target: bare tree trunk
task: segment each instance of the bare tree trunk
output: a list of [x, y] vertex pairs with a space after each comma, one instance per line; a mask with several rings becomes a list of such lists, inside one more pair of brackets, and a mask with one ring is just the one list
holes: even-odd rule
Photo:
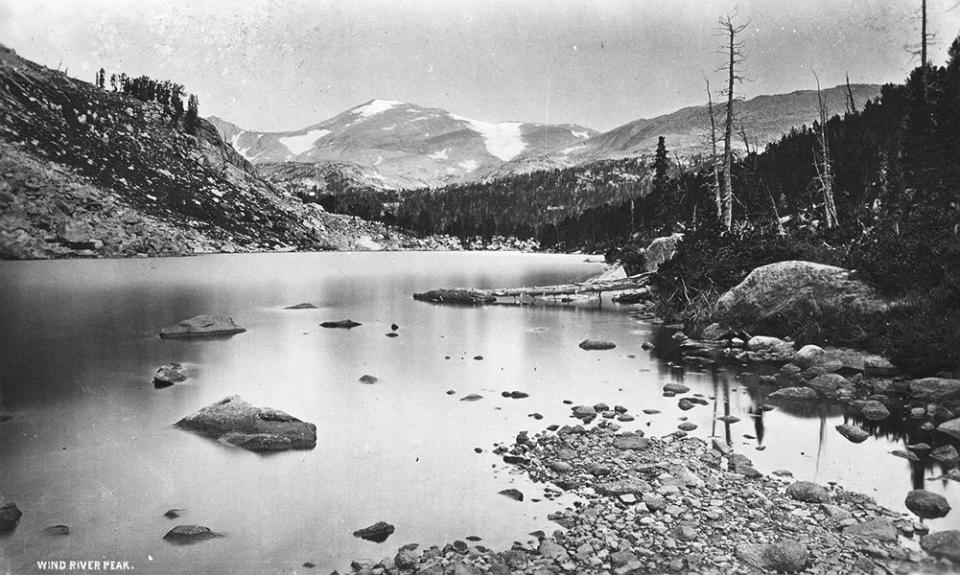
[[832, 186], [832, 174], [826, 125], [829, 113], [822, 92], [818, 76], [814, 73], [817, 82], [819, 125], [818, 141], [819, 145], [819, 160], [815, 160], [819, 179], [824, 200], [825, 220], [827, 228], [834, 228], [839, 224]]
[[714, 196], [718, 220], [722, 221], [722, 210], [720, 184], [717, 155], [717, 146], [716, 123], [709, 82], [705, 77], [708, 99], [708, 111], [710, 119], [710, 125], [711, 129], [710, 136], [711, 150], [712, 148], [711, 163], [712, 171]]
[[728, 42], [725, 47], [728, 53], [728, 64], [724, 67], [728, 73], [726, 115], [724, 129], [724, 141], [723, 172], [721, 195], [722, 225], [728, 230], [732, 228], [732, 145], [734, 114], [734, 85], [736, 81], [741, 79], [736, 73], [736, 65], [742, 60], [741, 55], [742, 42], [736, 42], [736, 35], [745, 29], [748, 24], [734, 25], [731, 15], [720, 20], [720, 24], [728, 36]]
[[849, 74], [846, 74], [847, 105], [847, 112], [853, 114], [857, 113], [856, 104], [852, 91], [849, 78]]

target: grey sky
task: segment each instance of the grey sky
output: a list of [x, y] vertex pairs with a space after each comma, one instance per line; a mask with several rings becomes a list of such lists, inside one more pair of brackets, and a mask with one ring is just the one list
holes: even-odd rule
[[[825, 86], [840, 84], [848, 71], [852, 82], [878, 83], [902, 80], [914, 62], [903, 47], [919, 39], [918, 0], [489, 0], [350, 0], [346, 1], [196, 0], [0, 0], [0, 42], [49, 67], [68, 67], [71, 75], [91, 81], [98, 68], [178, 81], [200, 97], [202, 115], [219, 115], [247, 129], [284, 130], [304, 127], [375, 97], [439, 107], [485, 121], [570, 122], [605, 130], [641, 117], [649, 117], [705, 101], [702, 74], [721, 86], [718, 17], [731, 12], [752, 25], [745, 33], [744, 96], [813, 88], [812, 66]], [[955, 0], [928, 0], [931, 28], [939, 34], [930, 59], [941, 64], [950, 41], [960, 32], [960, 11]]]

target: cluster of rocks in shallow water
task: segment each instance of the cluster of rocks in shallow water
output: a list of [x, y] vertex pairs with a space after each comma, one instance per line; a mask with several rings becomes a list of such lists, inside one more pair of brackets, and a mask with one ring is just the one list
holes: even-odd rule
[[[395, 555], [378, 562], [354, 561], [353, 572], [367, 574], [416, 572], [433, 574], [582, 573], [750, 573], [754, 572], [857, 573], [952, 573], [960, 563], [960, 530], [926, 534], [926, 527], [912, 518], [881, 507], [868, 496], [833, 487], [761, 475], [753, 469], [748, 459], [717, 440], [712, 448], [700, 439], [669, 436], [662, 438], [643, 437], [642, 432], [618, 433], [618, 424], [603, 419], [595, 427], [566, 426], [537, 435], [519, 434], [507, 462], [542, 486], [546, 496], [555, 497], [564, 491], [577, 497], [573, 505], [548, 516], [561, 527], [549, 535], [538, 531], [534, 538], [499, 552], [461, 541], [420, 551], [415, 544], [402, 546]], [[901, 538], [920, 535], [920, 546], [932, 555], [900, 545]]]

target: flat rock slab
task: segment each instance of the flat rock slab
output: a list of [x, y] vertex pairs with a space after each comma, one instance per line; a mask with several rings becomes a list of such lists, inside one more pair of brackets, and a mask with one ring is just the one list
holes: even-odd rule
[[182, 339], [232, 335], [244, 332], [247, 330], [236, 324], [231, 317], [224, 315], [200, 315], [181, 321], [176, 324], [162, 328], [159, 334], [161, 338], [170, 339]]
[[185, 545], [192, 544], [219, 537], [220, 535], [203, 526], [188, 524], [183, 524], [175, 527], [166, 533], [162, 538], [170, 543], [178, 545]]
[[318, 309], [317, 306], [311, 303], [301, 303], [291, 306], [286, 307], [283, 309], [290, 310], [316, 309]]
[[339, 328], [350, 329], [362, 325], [361, 323], [354, 321], [350, 319], [343, 319], [345, 320], [330, 321], [324, 322], [320, 324], [321, 327], [328, 328]]
[[353, 536], [363, 539], [379, 543], [385, 541], [395, 530], [395, 526], [382, 521], [380, 521], [372, 525], [353, 532]]
[[289, 449], [310, 449], [316, 446], [316, 425], [304, 422], [279, 410], [255, 407], [237, 396], [231, 396], [204, 408], [182, 419], [174, 425], [178, 428], [191, 431], [254, 451], [277, 451]]

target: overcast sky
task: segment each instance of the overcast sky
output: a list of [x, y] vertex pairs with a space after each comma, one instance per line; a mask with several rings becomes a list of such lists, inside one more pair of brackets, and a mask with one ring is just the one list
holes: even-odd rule
[[[251, 0], [0, 0], [0, 41], [30, 59], [92, 82], [96, 69], [175, 80], [200, 97], [202, 115], [218, 115], [250, 130], [290, 130], [310, 125], [375, 97], [443, 108], [477, 120], [575, 123], [602, 130], [705, 101], [703, 74], [718, 88], [723, 81], [717, 18], [728, 13], [751, 25], [744, 33], [744, 74], [751, 79], [740, 88], [746, 97], [815, 87], [811, 69], [817, 70], [825, 87], [842, 83], [846, 72], [854, 83], [901, 81], [916, 62], [904, 47], [919, 40], [918, 0], [315, 0], [291, 1]], [[941, 64], [951, 41], [960, 31], [958, 0], [927, 0], [931, 29], [939, 35], [930, 59]]]

